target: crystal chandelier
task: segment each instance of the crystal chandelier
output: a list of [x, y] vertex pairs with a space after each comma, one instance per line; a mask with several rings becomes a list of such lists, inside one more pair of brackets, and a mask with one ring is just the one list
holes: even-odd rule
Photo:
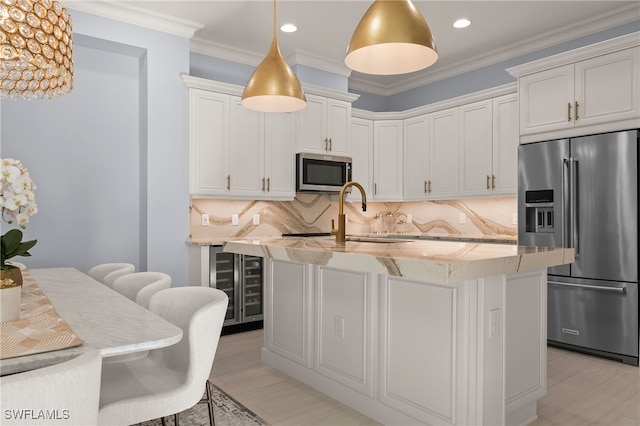
[[0, 98], [20, 99], [32, 99], [51, 98], [69, 93], [73, 87], [72, 32], [70, 17], [67, 11], [57, 0], [0, 0]]

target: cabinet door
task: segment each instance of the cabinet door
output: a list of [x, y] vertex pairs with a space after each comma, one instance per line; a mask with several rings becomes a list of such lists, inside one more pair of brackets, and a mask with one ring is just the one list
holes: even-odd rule
[[638, 48], [633, 48], [589, 59], [575, 64], [575, 98], [577, 111], [574, 113], [576, 126], [582, 126], [636, 118], [640, 117], [640, 69]]
[[232, 97], [233, 101], [231, 148], [231, 195], [243, 197], [261, 197], [263, 193], [264, 163], [264, 114], [242, 107], [240, 103], [240, 98]]
[[189, 137], [190, 179], [190, 193], [194, 195], [229, 195], [228, 185], [230, 152], [230, 145], [229, 141], [230, 101], [229, 96], [198, 89], [190, 89]]
[[328, 149], [328, 138], [326, 134], [327, 117], [326, 116], [326, 98], [307, 94], [307, 104], [305, 108], [295, 113], [298, 130], [298, 151], [305, 152], [326, 153]]
[[458, 160], [459, 122], [459, 116], [458, 107], [445, 110], [429, 114], [429, 155], [428, 160], [431, 185], [431, 190], [428, 194], [430, 198], [446, 198], [458, 195]]
[[573, 122], [574, 114], [573, 108], [574, 98], [574, 66], [572, 64], [525, 76], [519, 79], [520, 109], [520, 135], [545, 132], [570, 128], [574, 126]]
[[[352, 173], [352, 180], [361, 184], [370, 197], [373, 193], [372, 189], [373, 185], [373, 121], [359, 118], [353, 118], [351, 125]], [[361, 201], [361, 192], [356, 190], [351, 192], [348, 196], [348, 201]]]
[[314, 283], [315, 291], [315, 316], [316, 342], [315, 371], [335, 381], [369, 396], [373, 396], [373, 363], [374, 351], [373, 340], [375, 325], [375, 313], [372, 307], [376, 306], [373, 281], [371, 274], [322, 266], [317, 266]]
[[293, 136], [294, 132], [293, 123], [293, 115], [290, 113], [270, 113], [266, 115], [266, 133], [264, 154], [265, 160], [266, 189], [265, 196], [268, 198], [286, 198], [291, 199], [295, 197], [294, 172], [294, 167]]
[[265, 259], [266, 266], [265, 281], [265, 330], [264, 343], [267, 350], [282, 356], [308, 368], [313, 367], [311, 358], [313, 337], [312, 314], [312, 294], [310, 265], [294, 262]]
[[333, 99], [327, 99], [326, 108], [327, 106], [327, 123], [326, 136], [328, 139], [328, 153], [335, 155], [344, 155], [349, 156], [351, 153], [351, 103]]
[[402, 200], [402, 120], [382, 120], [374, 122], [374, 171], [374, 185], [373, 198], [379, 200]]
[[459, 194], [464, 195], [487, 195], [492, 193], [492, 182], [496, 182], [494, 177], [492, 180], [492, 142], [493, 138], [492, 105], [492, 100], [484, 100], [459, 107], [460, 132], [459, 149]]
[[494, 98], [493, 101], [493, 174], [495, 177], [495, 187], [493, 190], [495, 194], [517, 194], [517, 169], [518, 165], [517, 152], [519, 143], [518, 108], [518, 95], [516, 93]]
[[429, 187], [428, 182], [429, 178], [428, 173], [428, 115], [423, 115], [404, 120], [403, 138], [404, 152], [403, 175], [403, 185], [404, 199], [408, 200], [413, 199], [423, 199], [427, 197]]

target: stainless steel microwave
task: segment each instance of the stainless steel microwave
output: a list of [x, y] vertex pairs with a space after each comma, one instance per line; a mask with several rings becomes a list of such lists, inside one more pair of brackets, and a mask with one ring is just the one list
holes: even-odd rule
[[352, 161], [351, 157], [329, 155], [310, 153], [298, 153], [296, 156], [296, 192], [303, 192], [336, 193], [340, 191], [343, 185], [351, 180], [352, 174]]

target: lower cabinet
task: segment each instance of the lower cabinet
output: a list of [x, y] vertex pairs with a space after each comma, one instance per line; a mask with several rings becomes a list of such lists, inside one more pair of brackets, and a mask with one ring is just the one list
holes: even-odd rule
[[412, 280], [381, 274], [280, 260], [265, 259], [267, 266], [264, 361], [278, 369], [384, 424], [490, 425], [527, 424], [536, 418], [536, 402], [546, 391], [546, 270], [499, 275], [446, 284]]

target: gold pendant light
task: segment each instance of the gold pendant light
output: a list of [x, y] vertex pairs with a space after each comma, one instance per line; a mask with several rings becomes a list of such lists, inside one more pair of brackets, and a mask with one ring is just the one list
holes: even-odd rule
[[367, 11], [356, 28], [348, 48], [345, 62], [348, 67], [356, 71], [369, 74], [386, 75], [402, 74], [417, 71], [428, 67], [436, 62], [438, 55], [431, 31], [422, 15], [415, 7], [410, 0], [376, 0]]
[[276, 1], [274, 0], [273, 35], [271, 47], [264, 59], [253, 72], [245, 88], [242, 96], [241, 105], [249, 109], [265, 112], [290, 112], [302, 109], [306, 106], [306, 98], [299, 81], [282, 56], [277, 42], [276, 23]]
[[68, 93], [73, 89], [72, 33], [71, 20], [66, 9], [56, 0], [1, 0], [0, 5], [0, 99], [31, 99], [50, 98]]

